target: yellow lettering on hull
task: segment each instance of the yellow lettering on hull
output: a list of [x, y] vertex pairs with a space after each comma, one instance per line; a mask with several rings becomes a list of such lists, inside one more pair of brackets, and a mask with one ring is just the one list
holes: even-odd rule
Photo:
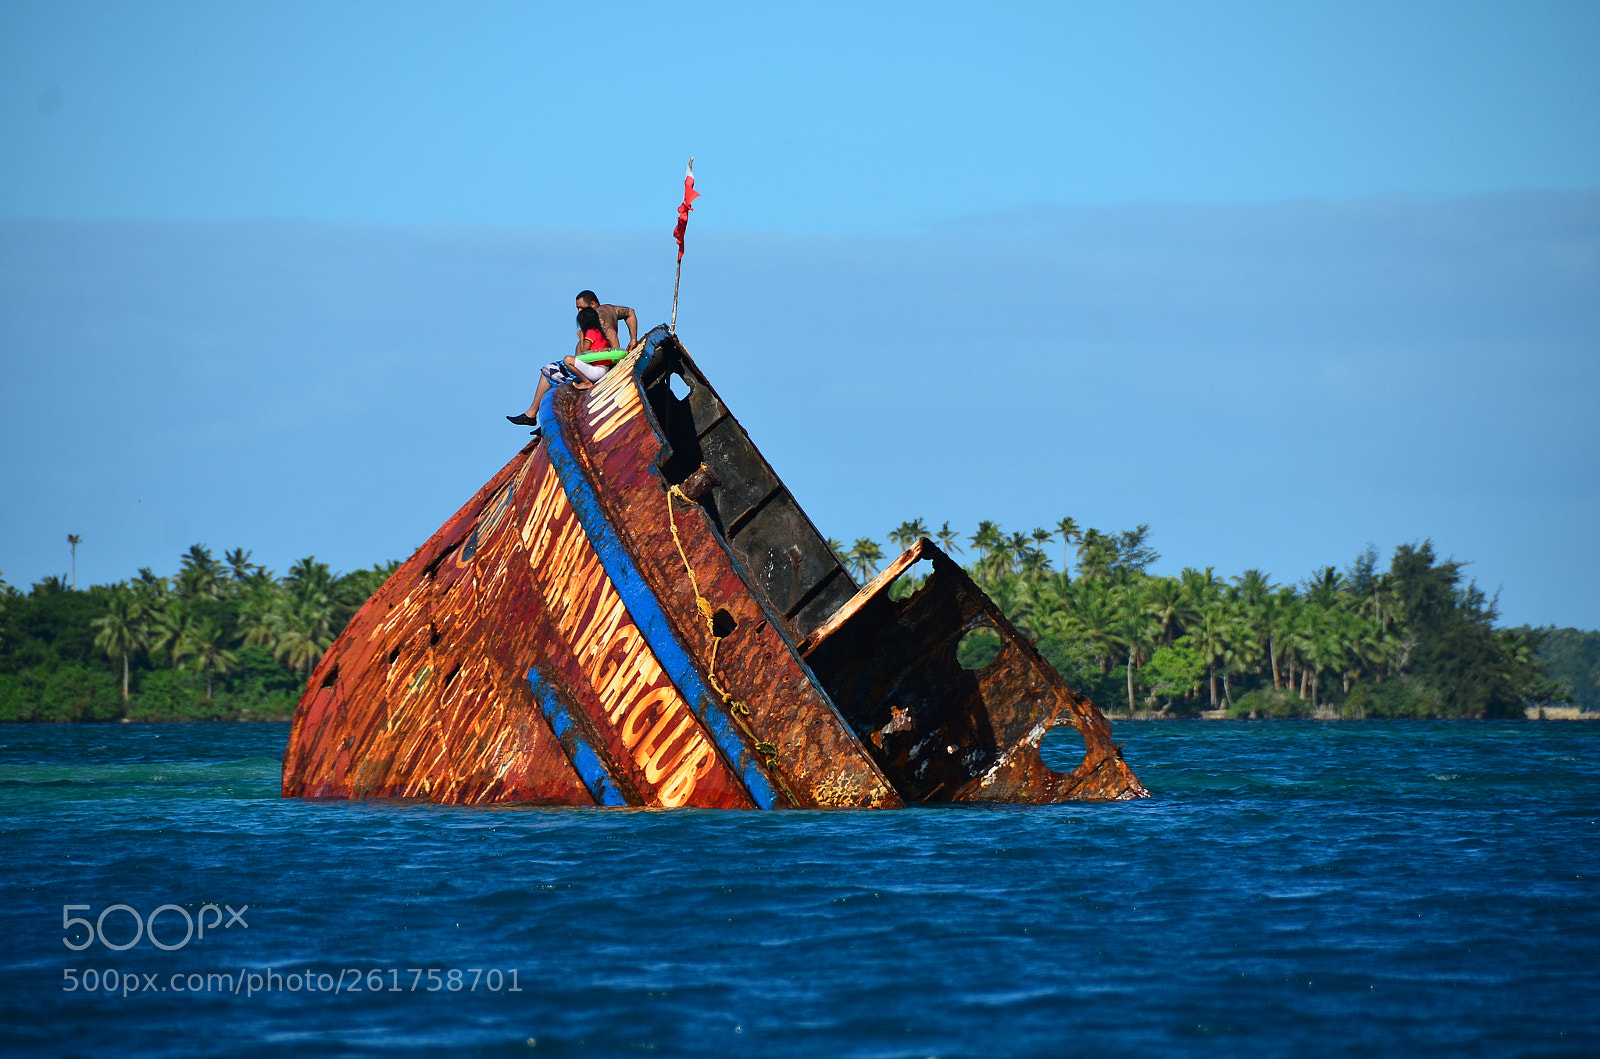
[[[655, 790], [658, 804], [671, 807], [688, 803], [699, 781], [717, 764], [717, 753], [686, 703], [654, 657], [611, 582], [567, 500], [554, 469], [549, 467], [536, 485], [529, 514], [520, 531], [536, 583], [557, 634], [570, 646], [580, 673], [600, 699], [603, 720]], [[637, 389], [623, 385], [608, 395], [611, 413], [624, 417], [637, 407]]]

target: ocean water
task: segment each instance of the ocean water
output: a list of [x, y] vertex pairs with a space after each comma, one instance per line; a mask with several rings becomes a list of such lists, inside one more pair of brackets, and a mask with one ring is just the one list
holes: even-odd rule
[[[0, 844], [4, 883], [0, 1047], [25, 1055], [369, 1054], [905, 1056], [1066, 1055], [1600, 1055], [1600, 725], [1491, 723], [1119, 723], [1127, 758], [1156, 797], [1142, 803], [856, 813], [467, 809], [391, 803], [306, 803], [277, 797], [284, 725], [0, 727]], [[1058, 767], [1072, 763], [1072, 735], [1055, 733], [1045, 749]]]

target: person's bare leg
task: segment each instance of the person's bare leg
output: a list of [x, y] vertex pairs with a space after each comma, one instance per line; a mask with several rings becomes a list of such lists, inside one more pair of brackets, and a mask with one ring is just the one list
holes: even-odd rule
[[541, 375], [536, 390], [532, 403], [523, 414], [529, 418], [536, 418], [539, 406], [550, 387], [548, 380]]

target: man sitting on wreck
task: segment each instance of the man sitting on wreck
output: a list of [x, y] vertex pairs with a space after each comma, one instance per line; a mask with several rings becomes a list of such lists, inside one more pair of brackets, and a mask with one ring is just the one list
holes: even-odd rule
[[[537, 425], [537, 409], [548, 391], [567, 382], [574, 382], [579, 389], [588, 389], [626, 353], [619, 343], [618, 322], [626, 323], [629, 333], [629, 348], [637, 342], [639, 329], [636, 314], [631, 307], [599, 303], [594, 291], [585, 290], [576, 295], [578, 341], [574, 354], [543, 366], [533, 400], [525, 413], [505, 418], [517, 425]], [[589, 362], [578, 359], [581, 355], [596, 352], [614, 352], [616, 356], [591, 358]]]

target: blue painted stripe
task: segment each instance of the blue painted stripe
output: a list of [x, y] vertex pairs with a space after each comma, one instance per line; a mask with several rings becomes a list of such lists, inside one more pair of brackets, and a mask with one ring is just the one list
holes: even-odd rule
[[[658, 662], [706, 727], [718, 748], [739, 774], [753, 801], [763, 809], [771, 809], [778, 801], [770, 782], [732, 725], [719, 698], [712, 694], [673, 632], [657, 598], [630, 557], [602, 510], [590, 485], [558, 429], [545, 432], [546, 449], [571, 504], [609, 578]], [[554, 390], [544, 400], [553, 402]], [[546, 417], [541, 407], [541, 422]]]
[[569, 712], [551, 684], [534, 667], [528, 671], [527, 678], [545, 717], [597, 804], [605, 806], [627, 806], [627, 802], [600, 758], [576, 728]]

